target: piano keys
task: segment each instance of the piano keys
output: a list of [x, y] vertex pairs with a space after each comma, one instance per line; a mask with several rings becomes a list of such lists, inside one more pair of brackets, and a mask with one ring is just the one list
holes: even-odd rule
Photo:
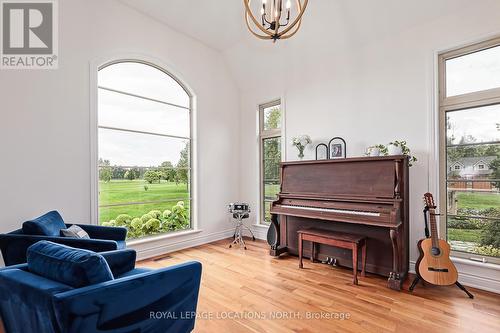
[[[367, 272], [388, 276], [388, 286], [393, 289], [400, 290], [409, 268], [408, 237], [409, 226], [408, 221], [408, 159], [404, 156], [387, 156], [385, 157], [367, 157], [317, 161], [285, 162], [280, 165], [281, 188], [276, 201], [272, 202], [271, 207], [272, 224], [269, 233], [275, 233], [275, 237], [269, 237], [275, 241], [271, 246], [270, 255], [277, 256], [283, 253], [298, 254], [298, 245], [297, 230], [312, 227], [367, 236]], [[322, 245], [318, 249], [319, 259], [335, 258], [340, 265], [352, 268], [350, 252]]]

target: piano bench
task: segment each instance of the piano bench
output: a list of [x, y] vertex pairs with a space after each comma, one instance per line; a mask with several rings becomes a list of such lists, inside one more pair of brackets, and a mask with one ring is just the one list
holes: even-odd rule
[[298, 237], [299, 261], [299, 268], [303, 268], [303, 264], [302, 260], [303, 256], [303, 241], [311, 241], [311, 261], [314, 262], [317, 243], [333, 246], [346, 249], [351, 249], [353, 261], [353, 284], [357, 285], [358, 283], [357, 275], [358, 259], [358, 249], [361, 247], [362, 256], [361, 261], [362, 272], [361, 273], [363, 277], [365, 276], [366, 256], [366, 238], [363, 236], [314, 228], [297, 230]]

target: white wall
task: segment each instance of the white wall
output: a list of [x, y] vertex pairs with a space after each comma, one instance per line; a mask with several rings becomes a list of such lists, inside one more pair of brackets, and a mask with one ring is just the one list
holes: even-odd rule
[[[419, 160], [410, 170], [410, 260], [414, 262], [418, 256], [415, 242], [423, 237], [422, 194], [429, 190], [437, 192], [435, 149], [436, 145], [434, 124], [435, 110], [434, 93], [436, 52], [500, 32], [500, 1], [475, 1], [467, 6], [441, 6], [435, 1], [417, 2], [434, 15], [429, 19], [407, 25], [398, 18], [399, 12], [383, 13], [388, 21], [372, 26], [370, 21], [355, 25], [345, 19], [348, 14], [340, 1], [318, 2], [312, 1], [309, 5], [302, 31], [289, 41], [278, 41], [275, 45], [257, 40], [238, 44], [224, 53], [242, 91], [241, 104], [241, 170], [242, 180], [240, 198], [258, 208], [258, 166], [250, 157], [257, 156], [256, 105], [284, 95], [286, 112], [286, 160], [296, 160], [297, 150], [289, 144], [291, 137], [301, 134], [308, 134], [312, 137], [314, 146], [319, 142], [326, 142], [335, 135], [346, 138], [348, 156], [361, 156], [366, 147], [378, 143], [385, 144], [395, 139], [405, 139]], [[477, 273], [485, 278], [497, 276], [496, 284], [488, 280], [485, 288], [500, 290], [497, 271]], [[313, 146], [309, 146], [305, 158], [314, 159]], [[380, 26], [390, 25], [394, 22], [393, 31], [380, 30]], [[437, 18], [433, 9], [442, 11]], [[363, 28], [368, 31], [359, 33]]]
[[[0, 232], [7, 232], [20, 227], [23, 221], [53, 209], [59, 210], [67, 222], [88, 223], [91, 217], [91, 196], [89, 72], [91, 61], [109, 56], [127, 54], [141, 54], [159, 59], [172, 67], [166, 69], [179, 74], [194, 91], [197, 99], [198, 147], [198, 163], [196, 170], [199, 179], [198, 204], [198, 225], [204, 232], [175, 240], [175, 244], [188, 238], [197, 242], [224, 236], [230, 227], [224, 206], [238, 196], [237, 161], [232, 154], [238, 147], [238, 101], [237, 90], [219, 53], [117, 2], [110, 0], [59, 0], [59, 30], [59, 70], [22, 70], [0, 71], [0, 157], [0, 172], [3, 176], [0, 193], [0, 205], [1, 209]], [[173, 244], [173, 239], [161, 244]]]

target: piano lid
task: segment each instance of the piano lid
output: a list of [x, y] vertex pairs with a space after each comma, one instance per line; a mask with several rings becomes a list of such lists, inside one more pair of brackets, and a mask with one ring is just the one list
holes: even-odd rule
[[397, 182], [396, 167], [396, 161], [404, 162], [405, 156], [386, 156], [384, 157], [365, 157], [318, 161], [286, 162], [281, 163], [281, 193], [288, 194], [324, 196], [385, 198], [390, 199], [395, 198], [395, 187]]

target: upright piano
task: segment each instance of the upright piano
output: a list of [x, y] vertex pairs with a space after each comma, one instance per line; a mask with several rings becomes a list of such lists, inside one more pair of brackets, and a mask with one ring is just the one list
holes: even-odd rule
[[[283, 253], [298, 254], [298, 230], [311, 227], [363, 235], [367, 237], [367, 252], [366, 271], [388, 277], [388, 288], [401, 290], [402, 284], [407, 276], [409, 267], [409, 180], [408, 158], [402, 156], [364, 157], [316, 161], [282, 162], [280, 167], [281, 188], [276, 200], [271, 205], [271, 225], [268, 232], [268, 240], [271, 247], [270, 254], [275, 257]], [[320, 259], [333, 258], [339, 266], [352, 267], [351, 251], [319, 244], [317, 254]], [[304, 256], [311, 255], [305, 250]], [[305, 249], [310, 249], [305, 243]]]

